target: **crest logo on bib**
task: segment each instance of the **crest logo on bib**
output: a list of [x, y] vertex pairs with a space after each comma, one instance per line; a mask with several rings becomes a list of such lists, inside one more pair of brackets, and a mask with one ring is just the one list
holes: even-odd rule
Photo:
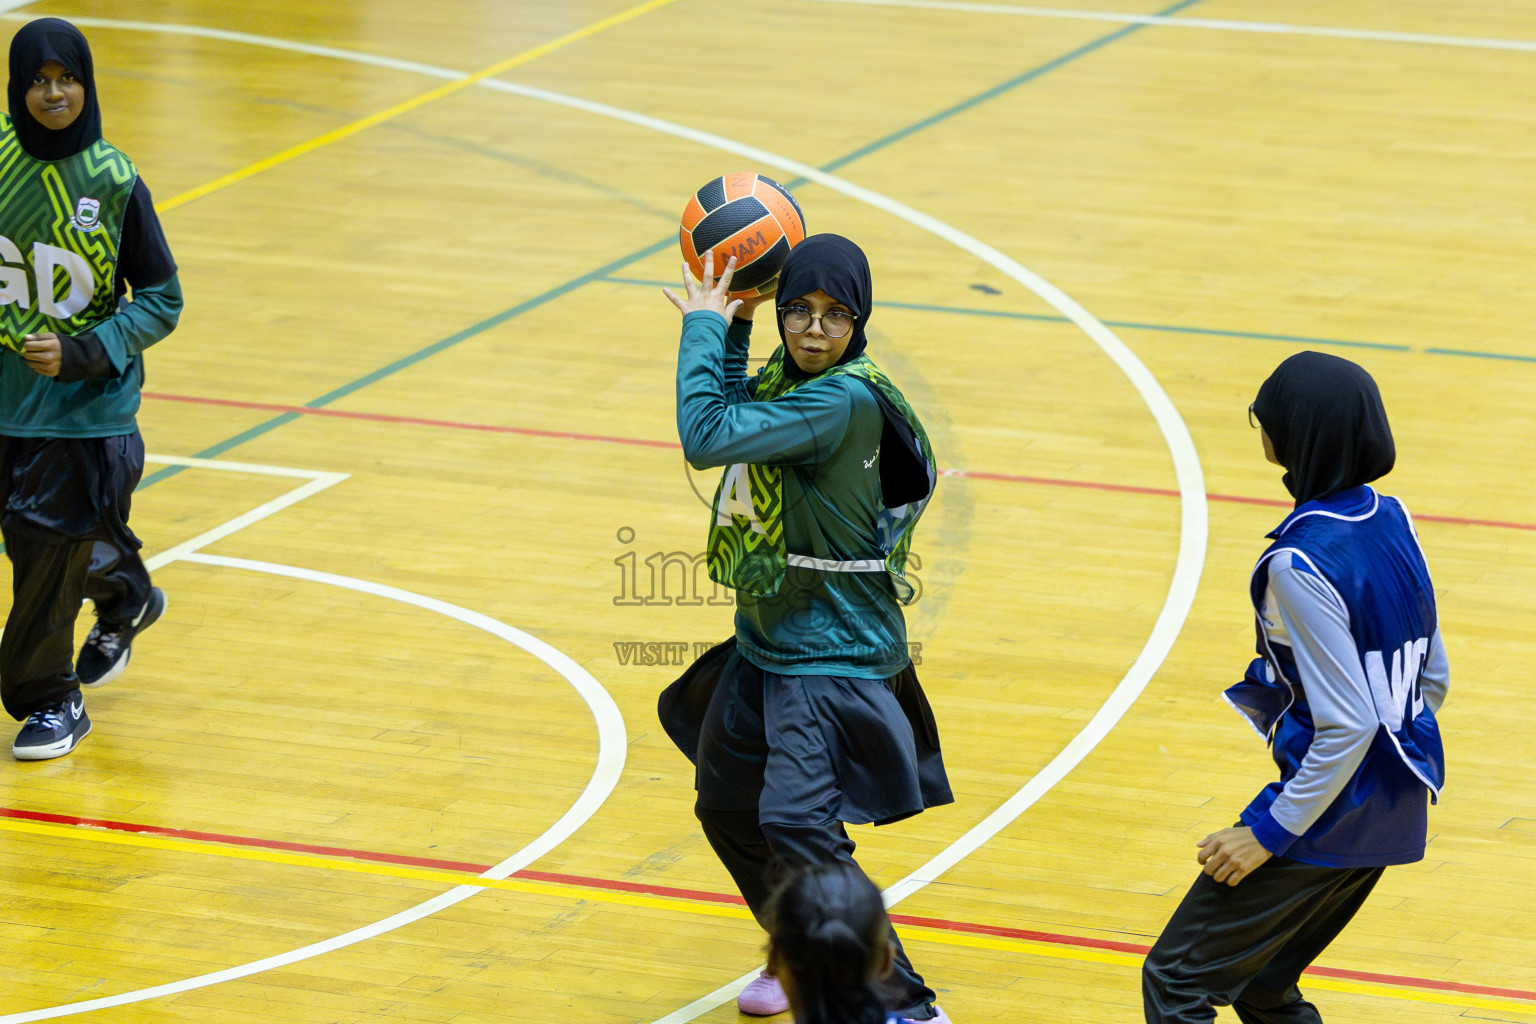
[[78, 200], [75, 212], [71, 220], [75, 227], [80, 230], [86, 232], [94, 231], [99, 227], [100, 209], [100, 201], [87, 197], [83, 197]]

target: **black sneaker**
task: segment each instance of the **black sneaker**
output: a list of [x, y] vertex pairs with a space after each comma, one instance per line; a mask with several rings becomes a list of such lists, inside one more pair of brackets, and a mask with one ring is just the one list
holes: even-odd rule
[[159, 619], [168, 602], [161, 588], [153, 587], [149, 598], [136, 619], [129, 623], [109, 624], [98, 620], [83, 645], [76, 661], [76, 673], [84, 687], [98, 687], [115, 679], [126, 667], [134, 638]]
[[81, 691], [75, 690], [60, 704], [34, 712], [26, 720], [13, 743], [12, 752], [17, 760], [40, 760], [54, 758], [69, 754], [90, 731], [91, 725], [83, 706]]

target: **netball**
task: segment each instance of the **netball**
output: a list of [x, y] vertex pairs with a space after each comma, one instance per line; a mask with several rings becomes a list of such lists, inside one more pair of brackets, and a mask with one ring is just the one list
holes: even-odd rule
[[771, 293], [776, 286], [777, 276], [791, 248], [805, 238], [804, 218], [794, 198], [783, 186], [764, 176], [749, 172], [726, 174], [703, 185], [690, 197], [681, 217], [679, 241], [683, 256], [695, 278], [703, 280], [703, 256], [713, 249], [715, 272], [722, 271], [727, 260], [734, 256], [737, 262], [730, 298], [744, 298]]

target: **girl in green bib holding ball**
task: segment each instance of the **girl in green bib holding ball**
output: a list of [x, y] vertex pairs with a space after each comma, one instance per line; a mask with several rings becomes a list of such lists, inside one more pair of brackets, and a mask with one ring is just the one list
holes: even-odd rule
[[[780, 274], [774, 309], [781, 342], [758, 375], [746, 376], [752, 304], [727, 300], [733, 263], [711, 287], [687, 281], [686, 297], [665, 293], [684, 315], [677, 375], [677, 423], [686, 459], [694, 468], [724, 467], [711, 512], [707, 557], [711, 579], [738, 592], [734, 637], [705, 655], [663, 695], [660, 712], [668, 733], [697, 766], [697, 813], [707, 838], [763, 926], [772, 885], [787, 870], [822, 864], [855, 865], [845, 823], [888, 823], [952, 800], [932, 716], [909, 657], [902, 606], [918, 594], [906, 567], [913, 530], [938, 477], [926, 435], [906, 399], [865, 353], [873, 293], [865, 254], [845, 237], [822, 233], [792, 249]], [[894, 937], [887, 1006], [904, 1019], [948, 1021]], [[750, 1014], [776, 1014], [790, 1008], [779, 981], [767, 972], [741, 991], [738, 1007]], [[705, 280], [713, 278], [713, 257], [705, 258]]]

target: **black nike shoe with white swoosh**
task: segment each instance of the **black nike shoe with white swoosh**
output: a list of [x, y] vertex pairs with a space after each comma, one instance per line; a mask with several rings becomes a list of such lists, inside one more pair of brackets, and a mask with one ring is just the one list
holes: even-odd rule
[[69, 754], [90, 731], [91, 725], [83, 707], [83, 698], [79, 690], [74, 690], [60, 703], [34, 712], [27, 717], [13, 744], [12, 753], [17, 760], [40, 760], [54, 758]]
[[167, 601], [164, 593], [159, 587], [153, 587], [149, 598], [137, 618], [130, 622], [113, 624], [97, 621], [83, 645], [76, 660], [76, 672], [83, 686], [94, 687], [104, 685], [119, 676], [128, 663], [134, 639], [156, 621], [166, 609]]

